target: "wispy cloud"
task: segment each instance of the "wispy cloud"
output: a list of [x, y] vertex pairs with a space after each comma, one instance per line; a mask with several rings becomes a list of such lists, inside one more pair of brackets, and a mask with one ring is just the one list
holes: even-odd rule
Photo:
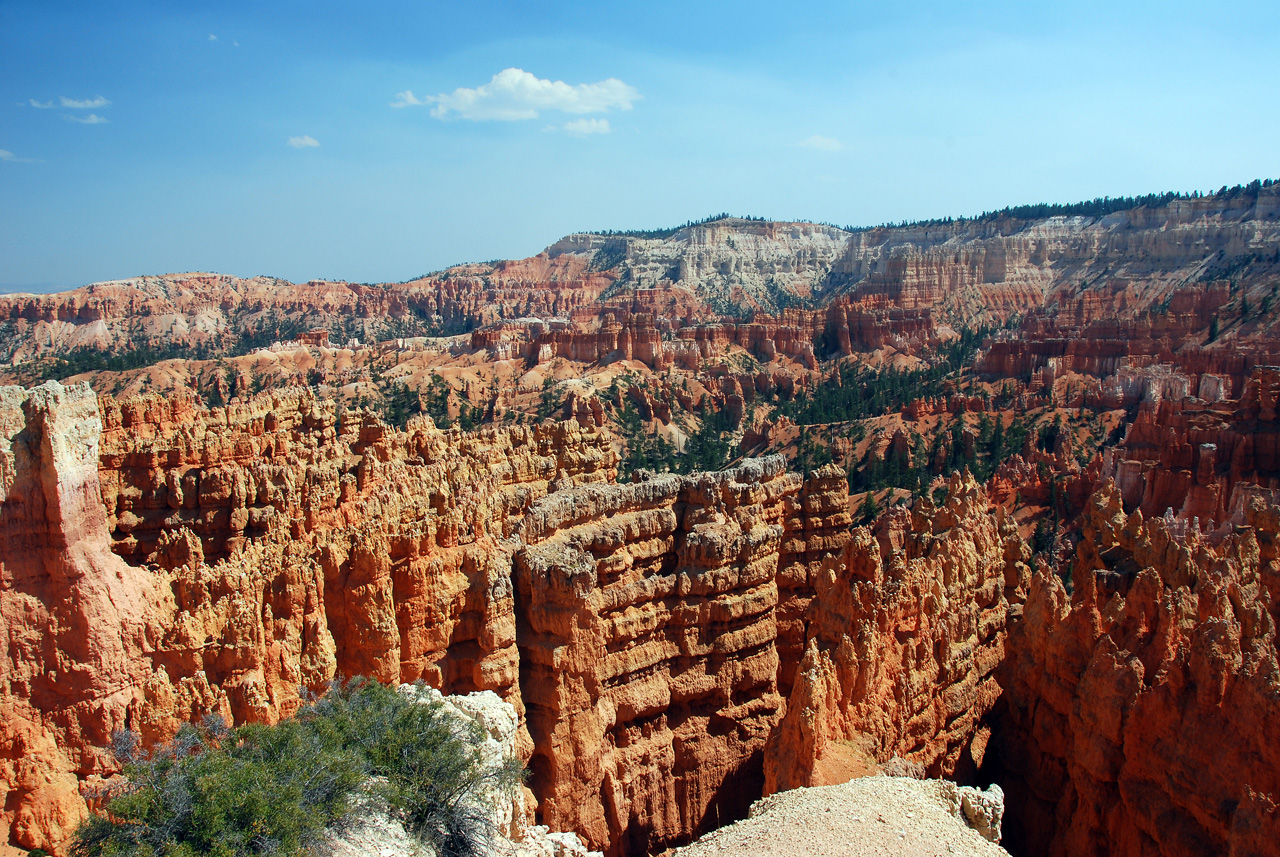
[[77, 116], [68, 114], [64, 114], [65, 118], [71, 121], [79, 123], [92, 125], [105, 124], [109, 122], [108, 118], [92, 113], [86, 116]]
[[39, 161], [36, 159], [20, 157], [8, 150], [0, 149], [0, 161], [19, 163], [34, 163]]
[[64, 96], [59, 99], [61, 108], [72, 109], [94, 109], [108, 106], [112, 103], [100, 94], [91, 99], [72, 99]]
[[590, 118], [583, 118], [568, 122], [562, 127], [566, 132], [575, 136], [584, 136], [598, 134], [609, 134], [611, 129], [608, 119]]
[[309, 135], [295, 136], [288, 138], [287, 145], [296, 149], [319, 147], [320, 143], [314, 138]]
[[478, 121], [486, 120], [513, 121], [535, 119], [542, 110], [554, 110], [574, 114], [598, 113], [614, 109], [628, 110], [641, 96], [636, 89], [615, 78], [611, 78], [595, 83], [571, 85], [564, 82], [541, 79], [529, 72], [516, 68], [508, 68], [498, 73], [487, 83], [475, 88], [459, 88], [450, 93], [418, 98], [409, 90], [398, 93], [391, 107], [431, 106], [431, 116], [442, 119], [456, 117]]
[[841, 142], [834, 138], [815, 134], [799, 142], [798, 145], [805, 148], [823, 151], [838, 151], [843, 147]]
[[212, 42], [214, 42], [218, 41], [218, 37], [214, 34], [209, 34], [208, 36], [208, 40]]
[[56, 106], [52, 100], [45, 102], [41, 102], [33, 98], [29, 100], [30, 106], [40, 109], [50, 109]]

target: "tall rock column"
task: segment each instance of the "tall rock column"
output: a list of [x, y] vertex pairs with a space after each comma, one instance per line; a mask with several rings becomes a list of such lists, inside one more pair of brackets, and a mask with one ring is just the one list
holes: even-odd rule
[[0, 802], [0, 837], [28, 848], [61, 849], [86, 813], [76, 778], [112, 769], [112, 762], [105, 750], [113, 731], [134, 727], [151, 669], [143, 654], [151, 645], [146, 617], [164, 601], [152, 575], [127, 565], [111, 552], [98, 478], [98, 437], [101, 428], [96, 397], [87, 384], [65, 386], [51, 381], [28, 392], [14, 387], [0, 388], [0, 494], [3, 522], [0, 538], [0, 658], [0, 787], [8, 790]]
[[765, 757], [766, 793], [797, 787], [828, 784], [856, 759], [841, 760], [841, 755], [868, 756], [881, 763], [896, 755], [934, 776], [950, 777], [981, 765], [990, 731], [982, 723], [1001, 695], [994, 673], [1004, 656], [1009, 619], [1026, 588], [1029, 552], [1001, 512], [990, 513], [985, 492], [970, 476], [953, 476], [945, 504], [936, 509], [924, 498], [911, 513], [900, 506], [880, 518], [875, 534], [864, 528], [854, 529], [844, 548], [843, 562], [815, 565], [808, 576], [812, 594], [805, 616], [807, 632], [804, 657], [794, 677], [785, 716], [769, 742]]
[[785, 498], [799, 490], [799, 478], [785, 474], [780, 457], [745, 463], [731, 471], [687, 477], [667, 476], [632, 485], [590, 486], [558, 492], [535, 504], [518, 532], [529, 545], [516, 555], [517, 606], [522, 688], [534, 750], [530, 764], [542, 822], [583, 834], [592, 845], [616, 854], [649, 852], [686, 839], [725, 818], [738, 817], [760, 792], [762, 749], [783, 702], [777, 691], [777, 568]]

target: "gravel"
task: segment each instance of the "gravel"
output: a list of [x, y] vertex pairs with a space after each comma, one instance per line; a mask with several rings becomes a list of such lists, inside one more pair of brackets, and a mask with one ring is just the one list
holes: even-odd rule
[[754, 804], [749, 818], [720, 829], [675, 852], [680, 857], [706, 857], [713, 855], [776, 857], [945, 857], [952, 855], [1007, 856], [1009, 852], [984, 838], [961, 819], [956, 786], [944, 781], [880, 776], [856, 779], [840, 785], [797, 789], [773, 795]]

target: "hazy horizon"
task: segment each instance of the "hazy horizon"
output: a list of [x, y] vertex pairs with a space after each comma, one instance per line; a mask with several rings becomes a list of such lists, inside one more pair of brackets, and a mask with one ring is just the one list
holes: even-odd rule
[[0, 291], [60, 291], [103, 280], [195, 270], [240, 275], [391, 283], [459, 263], [531, 256], [567, 233], [588, 230], [664, 228], [718, 212], [855, 225], [973, 214], [1012, 205], [1218, 188], [1276, 175], [1280, 117], [1266, 108], [1280, 93], [1269, 33], [1280, 29], [1280, 9], [1264, 3], [1182, 4], [915, 4], [909, 8], [834, 3], [787, 10], [764, 4], [655, 4], [621, 10], [574, 3], [536, 10], [500, 3], [431, 7], [396, 2], [356, 11], [334, 3], [225, 4], [213, 9], [172, 8], [161, 3], [43, 5], [23, 0], [0, 8]]

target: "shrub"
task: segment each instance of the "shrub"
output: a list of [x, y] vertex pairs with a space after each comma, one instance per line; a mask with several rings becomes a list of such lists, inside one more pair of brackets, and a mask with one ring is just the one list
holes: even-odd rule
[[497, 795], [508, 795], [521, 779], [521, 768], [514, 759], [498, 766], [482, 764], [479, 728], [447, 713], [439, 703], [421, 705], [374, 681], [354, 680], [305, 705], [294, 718], [273, 726], [250, 724], [229, 731], [216, 720], [181, 730], [174, 740], [146, 756], [133, 758], [136, 740], [126, 734], [117, 743], [117, 753], [125, 763], [125, 783], [112, 793], [104, 814], [91, 817], [78, 831], [71, 853], [76, 857], [251, 857], [255, 855], [301, 855], [320, 842], [329, 830], [347, 823], [367, 802], [359, 799], [371, 791], [409, 831], [444, 855], [476, 855], [493, 832], [483, 803]]

